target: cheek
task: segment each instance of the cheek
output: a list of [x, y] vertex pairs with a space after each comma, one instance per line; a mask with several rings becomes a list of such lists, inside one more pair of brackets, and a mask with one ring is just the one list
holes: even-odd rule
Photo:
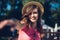
[[35, 17], [38, 18], [38, 14], [35, 14]]
[[36, 15], [36, 19], [38, 20], [38, 15]]

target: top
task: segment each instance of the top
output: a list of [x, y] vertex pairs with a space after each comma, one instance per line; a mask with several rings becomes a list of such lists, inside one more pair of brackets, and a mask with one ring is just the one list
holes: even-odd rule
[[41, 40], [40, 33], [39, 32], [34, 30], [31, 26], [29, 29], [26, 25], [23, 29], [19, 30], [19, 33], [18, 40]]

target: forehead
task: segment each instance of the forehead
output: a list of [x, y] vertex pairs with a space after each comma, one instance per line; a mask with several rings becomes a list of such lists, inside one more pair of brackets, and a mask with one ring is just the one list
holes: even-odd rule
[[32, 10], [34, 12], [38, 12], [38, 9], [36, 8]]

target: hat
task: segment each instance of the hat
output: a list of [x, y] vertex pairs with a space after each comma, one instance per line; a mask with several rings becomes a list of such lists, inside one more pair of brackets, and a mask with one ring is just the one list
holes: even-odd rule
[[31, 5], [35, 5], [39, 7], [41, 13], [41, 17], [43, 15], [44, 11], [44, 9], [41, 3], [33, 1], [30, 1], [32, 2], [28, 2], [27, 5], [26, 3], [22, 9], [22, 15], [25, 16], [26, 15], [26, 11], [27, 7], [29, 7]]

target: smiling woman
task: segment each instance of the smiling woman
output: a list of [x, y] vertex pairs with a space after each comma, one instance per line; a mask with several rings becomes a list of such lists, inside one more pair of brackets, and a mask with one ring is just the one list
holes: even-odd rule
[[23, 14], [22, 18], [24, 19], [25, 17], [26, 22], [24, 26], [19, 30], [19, 35], [18, 40], [41, 40], [42, 27], [41, 24], [41, 18], [44, 12], [44, 8], [43, 7], [39, 2], [32, 1], [30, 2], [29, 2], [25, 5], [24, 6], [22, 9], [22, 16]]
[[29, 16], [31, 22], [33, 22], [37, 21], [38, 17], [38, 12], [37, 8], [35, 9], [33, 9]]

